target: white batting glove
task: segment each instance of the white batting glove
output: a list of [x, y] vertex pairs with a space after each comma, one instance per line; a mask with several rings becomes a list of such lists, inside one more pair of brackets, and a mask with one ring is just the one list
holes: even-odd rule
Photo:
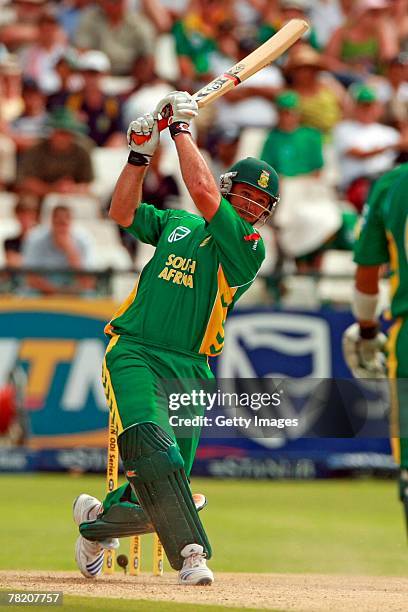
[[342, 340], [343, 354], [347, 365], [355, 378], [381, 379], [386, 378], [386, 364], [385, 349], [387, 338], [382, 332], [378, 332], [374, 338], [370, 339], [362, 339], [360, 333], [360, 327], [358, 323], [354, 323], [345, 330]]
[[166, 95], [157, 105], [155, 112], [160, 114], [164, 118], [169, 118], [169, 122], [170, 132], [173, 137], [181, 132], [189, 132], [190, 121], [198, 115], [198, 107], [196, 102], [194, 99], [188, 92], [174, 91]]
[[[129, 162], [132, 163], [131, 158], [134, 158], [134, 165], [147, 165], [154, 153], [160, 141], [160, 135], [157, 123], [157, 114], [146, 113], [130, 123], [127, 133], [128, 146], [131, 150]], [[142, 143], [138, 144], [132, 139], [133, 135], [147, 137]], [[139, 157], [141, 163], [135, 163]], [[142, 163], [144, 159], [145, 163]]]

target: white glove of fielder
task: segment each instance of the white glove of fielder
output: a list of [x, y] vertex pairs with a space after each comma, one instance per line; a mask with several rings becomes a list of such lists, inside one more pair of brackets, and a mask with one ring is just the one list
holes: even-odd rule
[[166, 117], [170, 115], [169, 124], [180, 122], [186, 123], [188, 126], [193, 118], [194, 119], [198, 113], [198, 107], [196, 102], [188, 92], [174, 91], [166, 95], [156, 106], [155, 113], [160, 113], [162, 117]]
[[[160, 141], [160, 134], [157, 123], [157, 114], [146, 113], [130, 123], [127, 133], [128, 146], [133, 151], [144, 155], [150, 159], [153, 155]], [[149, 139], [140, 144], [135, 143], [132, 139], [133, 134], [140, 136], [147, 136]]]
[[385, 349], [387, 338], [382, 332], [378, 332], [376, 336], [372, 339], [362, 339], [360, 336], [360, 327], [358, 323], [354, 323], [345, 330], [342, 339], [343, 354], [347, 365], [355, 378], [362, 378], [379, 379], [386, 378], [386, 364]]

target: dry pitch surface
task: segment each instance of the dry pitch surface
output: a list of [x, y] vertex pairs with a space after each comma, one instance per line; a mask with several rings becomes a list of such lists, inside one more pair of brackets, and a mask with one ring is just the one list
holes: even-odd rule
[[162, 577], [154, 577], [149, 574], [133, 577], [117, 574], [111, 577], [105, 576], [93, 582], [81, 577], [75, 572], [28, 571], [22, 574], [16, 571], [0, 571], [0, 583], [3, 588], [13, 588], [21, 590], [60, 591], [67, 595], [120, 598], [203, 604], [215, 604], [219, 605], [302, 612], [406, 612], [408, 608], [408, 578], [398, 577], [369, 577], [359, 576], [276, 574], [235, 574], [219, 573], [216, 577], [216, 582], [210, 587], [188, 587], [176, 585], [176, 574], [167, 573]]

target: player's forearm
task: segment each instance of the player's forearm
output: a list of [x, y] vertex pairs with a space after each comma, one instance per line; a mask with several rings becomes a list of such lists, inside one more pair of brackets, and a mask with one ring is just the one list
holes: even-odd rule
[[380, 266], [364, 266], [358, 265], [356, 273], [356, 278], [352, 304], [353, 313], [363, 328], [376, 327], [378, 323], [379, 282], [379, 278]]
[[146, 173], [147, 166], [137, 166], [127, 163], [123, 169], [116, 184], [111, 203], [109, 213], [109, 217], [123, 227], [127, 227], [132, 224], [135, 212], [141, 201], [142, 197], [142, 190], [143, 180]]
[[180, 134], [175, 137], [175, 142], [180, 164], [181, 173], [185, 184], [193, 201], [206, 220], [210, 221], [217, 211], [220, 203], [221, 196], [216, 183], [207, 164], [201, 154], [196, 144], [189, 134]]

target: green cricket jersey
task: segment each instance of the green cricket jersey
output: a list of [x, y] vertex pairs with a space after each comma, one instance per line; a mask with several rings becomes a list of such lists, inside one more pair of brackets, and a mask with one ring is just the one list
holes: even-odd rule
[[142, 271], [137, 286], [106, 328], [107, 334], [122, 334], [134, 337], [142, 341], [175, 350], [187, 351], [214, 356], [222, 351], [224, 340], [224, 324], [228, 313], [242, 294], [249, 288], [257, 274], [265, 255], [264, 243], [251, 224], [240, 217], [227, 200], [221, 198], [220, 208], [208, 224], [201, 216], [178, 210], [161, 211], [148, 204], [141, 204], [137, 210], [132, 225], [125, 229], [140, 240], [156, 247], [154, 255]]
[[408, 162], [384, 174], [375, 184], [370, 193], [367, 204], [363, 212], [361, 233], [355, 246], [354, 261], [362, 266], [379, 265], [390, 261], [392, 298], [391, 303], [391, 313], [393, 317], [406, 316], [408, 312]]

